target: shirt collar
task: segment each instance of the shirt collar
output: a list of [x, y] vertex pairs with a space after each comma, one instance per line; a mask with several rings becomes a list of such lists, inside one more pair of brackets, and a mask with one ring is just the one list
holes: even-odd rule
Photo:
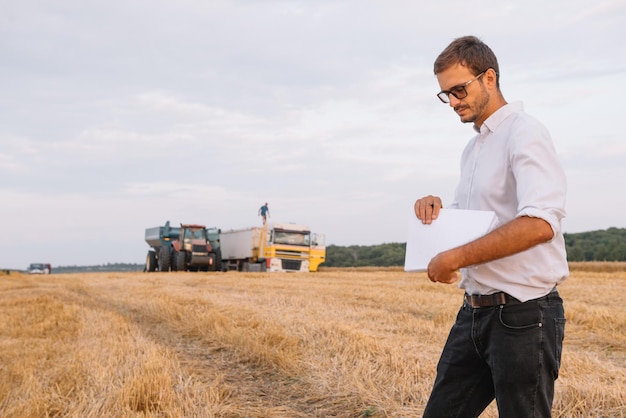
[[523, 111], [523, 102], [514, 102], [505, 105], [500, 108], [487, 118], [480, 128], [479, 128], [474, 125], [474, 129], [478, 132], [482, 134], [486, 133], [487, 131], [494, 132], [501, 123], [509, 116], [514, 113], [518, 112]]

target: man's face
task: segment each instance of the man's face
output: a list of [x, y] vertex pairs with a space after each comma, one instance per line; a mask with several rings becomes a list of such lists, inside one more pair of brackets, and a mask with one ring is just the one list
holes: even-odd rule
[[436, 75], [442, 91], [448, 91], [457, 86], [464, 86], [467, 93], [466, 97], [459, 99], [451, 94], [449, 95], [450, 105], [459, 116], [463, 123], [473, 123], [480, 126], [488, 116], [486, 111], [490, 100], [490, 94], [480, 78], [466, 85], [466, 83], [476, 77], [467, 67], [458, 64], [441, 72]]

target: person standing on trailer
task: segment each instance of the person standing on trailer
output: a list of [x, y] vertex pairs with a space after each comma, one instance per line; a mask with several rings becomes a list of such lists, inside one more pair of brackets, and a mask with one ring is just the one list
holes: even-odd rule
[[258, 215], [262, 217], [263, 223], [264, 224], [266, 224], [267, 218], [270, 215], [267, 201], [263, 206], [260, 207], [258, 211]]

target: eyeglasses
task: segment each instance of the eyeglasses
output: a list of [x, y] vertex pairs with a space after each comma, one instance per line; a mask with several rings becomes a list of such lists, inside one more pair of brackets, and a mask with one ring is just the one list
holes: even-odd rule
[[465, 98], [468, 94], [466, 88], [467, 86], [485, 74], [485, 70], [472, 79], [463, 84], [452, 87], [450, 90], [438, 92], [437, 96], [442, 102], [447, 104], [450, 103], [450, 95], [452, 95], [459, 100]]

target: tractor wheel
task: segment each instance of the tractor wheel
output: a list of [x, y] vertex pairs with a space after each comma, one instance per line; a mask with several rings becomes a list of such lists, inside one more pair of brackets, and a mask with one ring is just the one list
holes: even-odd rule
[[156, 253], [153, 251], [149, 251], [147, 255], [146, 260], [145, 271], [148, 272], [152, 272], [156, 271], [157, 267], [157, 260]]
[[162, 272], [166, 272], [170, 271], [171, 263], [171, 255], [170, 250], [169, 248], [164, 246], [160, 250], [158, 259], [159, 269]]
[[181, 251], [176, 253], [176, 267], [177, 271], [185, 271], [187, 270], [186, 261], [186, 253], [183, 251]]

